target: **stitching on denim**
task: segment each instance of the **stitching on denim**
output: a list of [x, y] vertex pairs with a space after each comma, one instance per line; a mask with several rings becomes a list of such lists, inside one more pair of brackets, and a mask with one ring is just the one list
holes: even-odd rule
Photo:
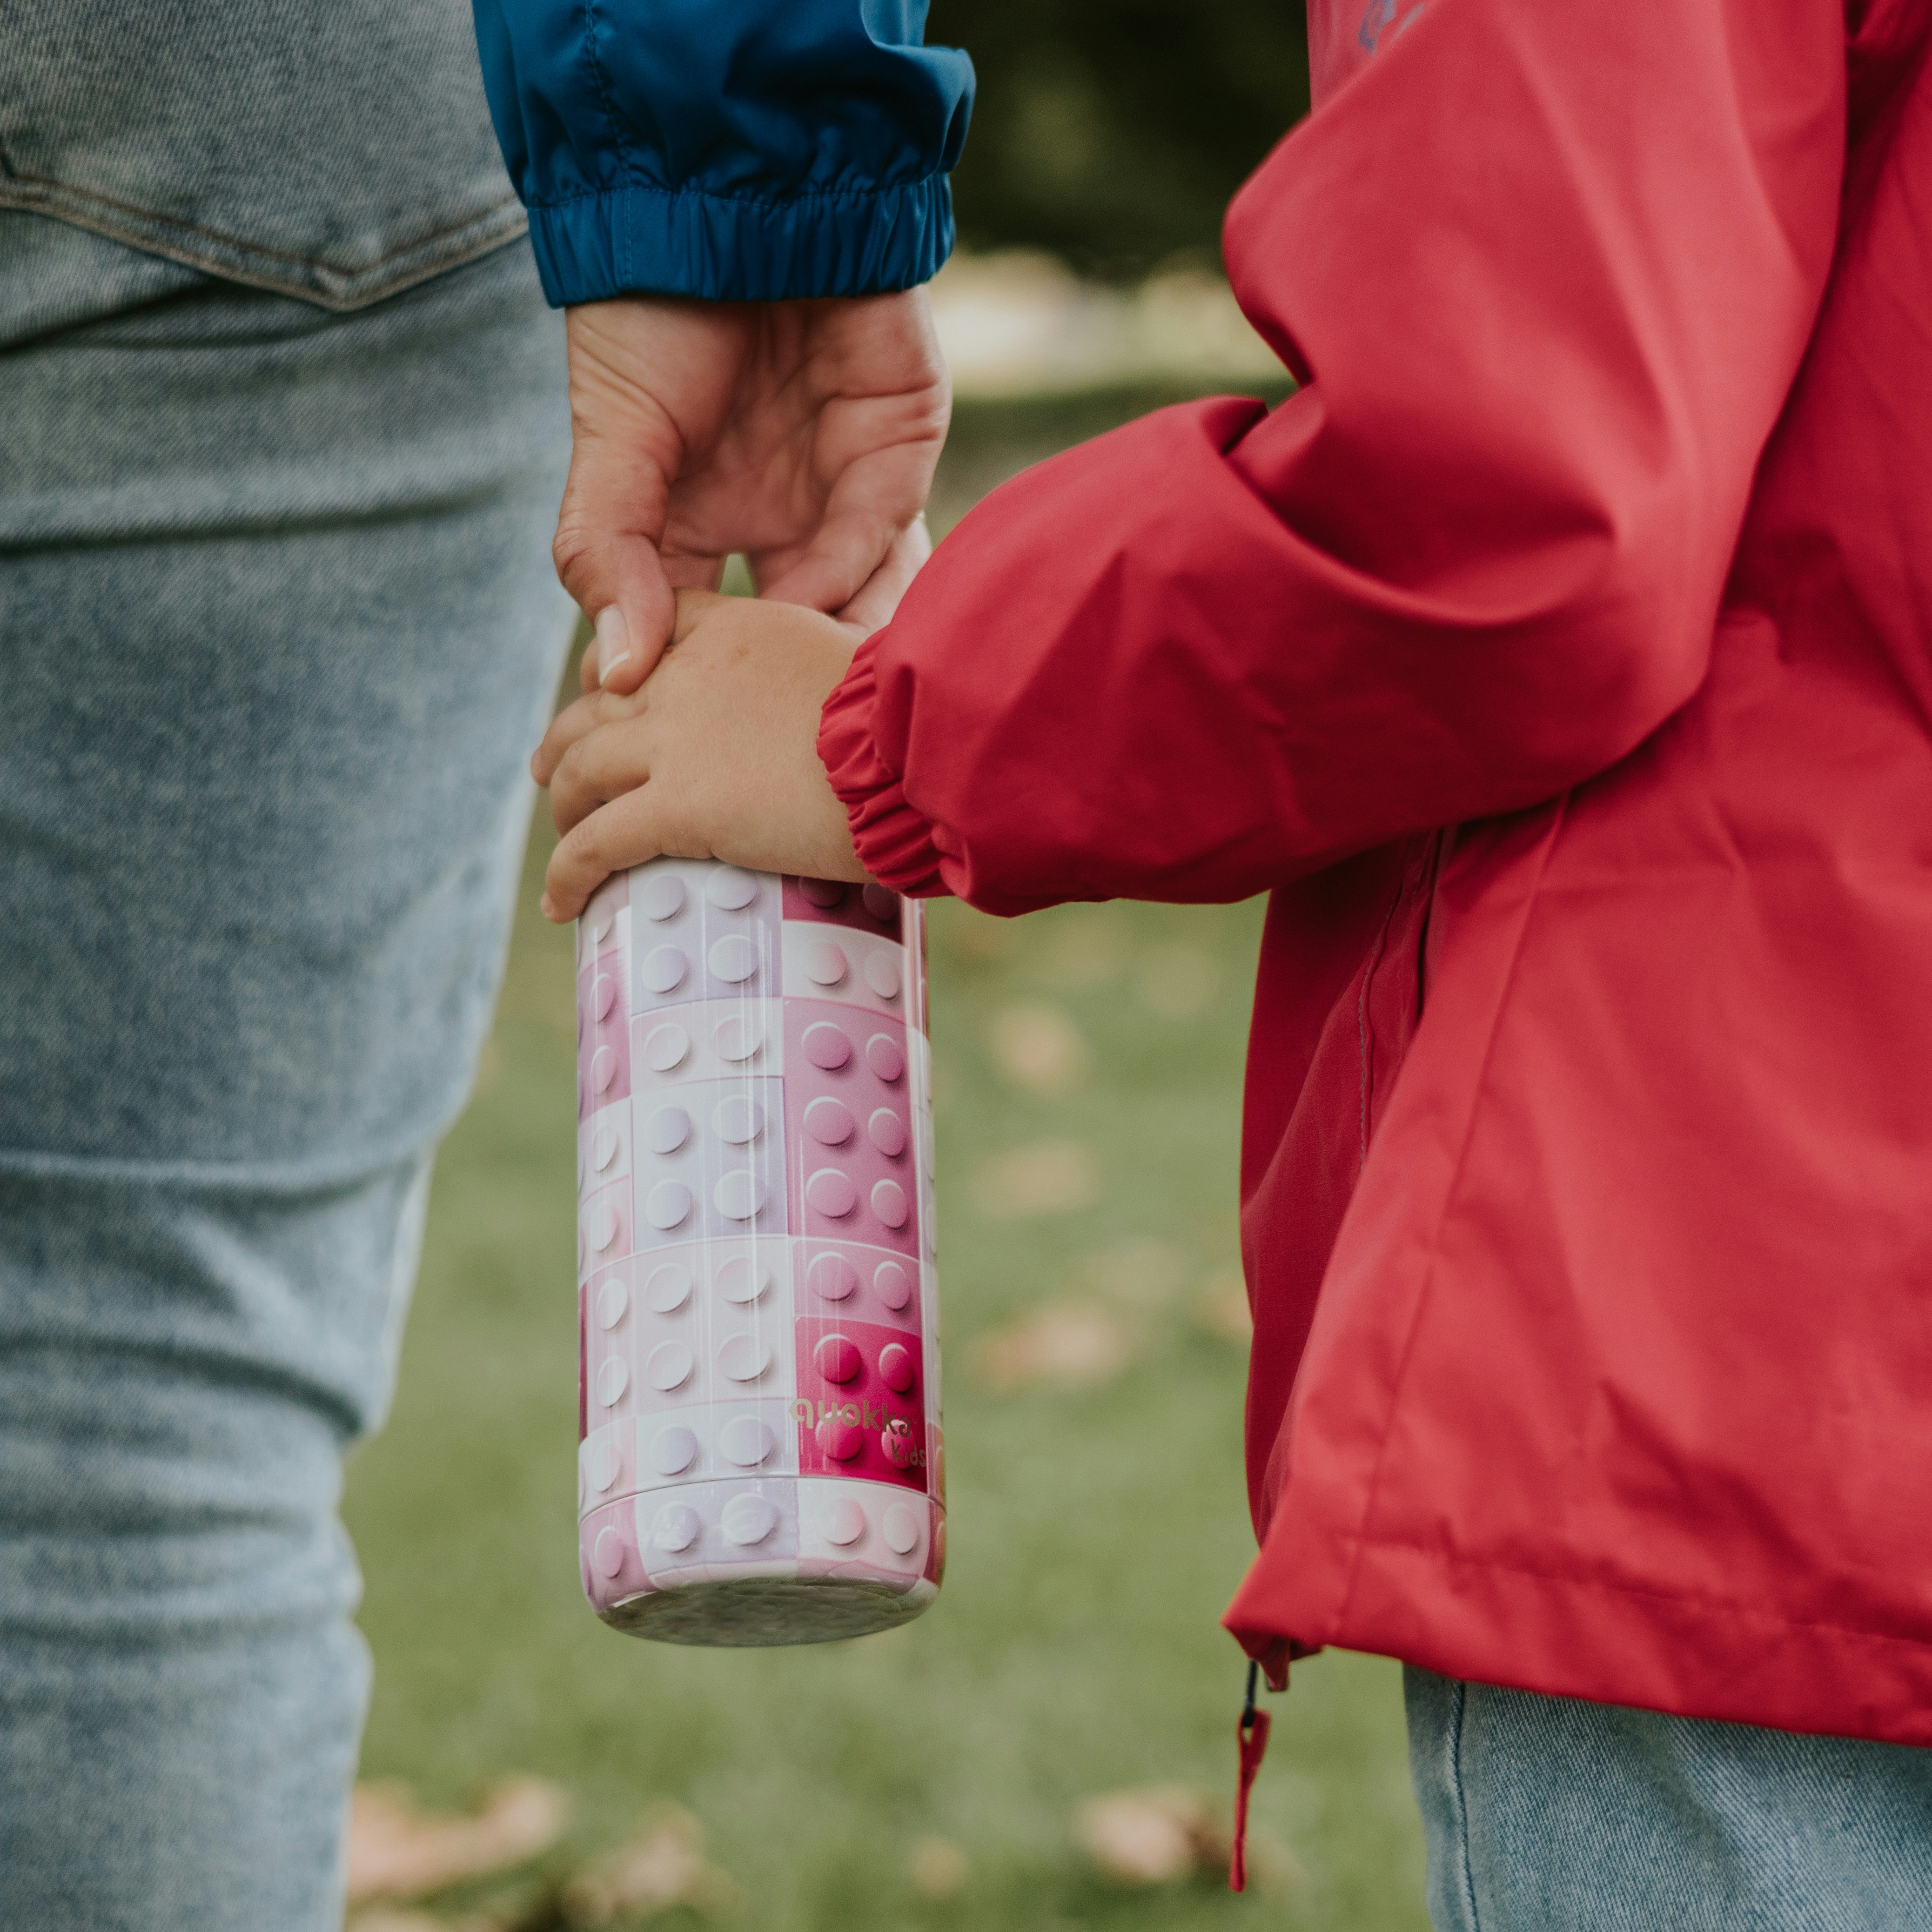
[[[281, 250], [59, 179], [9, 169], [7, 178], [32, 188], [52, 190], [254, 256], [297, 266], [326, 270], [344, 278], [360, 278], [416, 251], [500, 218], [518, 206], [514, 197], [494, 203], [482, 212], [407, 241], [361, 268], [346, 268], [326, 258]], [[7, 200], [4, 188], [0, 187], [0, 202]]]
[[1470, 1687], [1460, 1679], [1453, 1679], [1454, 1706], [1449, 1744], [1449, 1774], [1454, 1800], [1459, 1840], [1461, 1888], [1469, 1932], [1480, 1932], [1480, 1923], [1474, 1889], [1467, 1796], [1462, 1772], [1462, 1748]]

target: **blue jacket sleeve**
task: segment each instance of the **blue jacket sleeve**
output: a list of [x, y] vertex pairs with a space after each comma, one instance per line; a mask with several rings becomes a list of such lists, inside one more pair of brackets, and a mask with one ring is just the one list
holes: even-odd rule
[[536, 256], [548, 298], [559, 307], [635, 292], [748, 301], [870, 293], [910, 286], [930, 277], [950, 252], [953, 228], [946, 174], [958, 158], [970, 110], [973, 70], [964, 52], [922, 46], [926, 0], [472, 0], [492, 122], [514, 182], [527, 208]]

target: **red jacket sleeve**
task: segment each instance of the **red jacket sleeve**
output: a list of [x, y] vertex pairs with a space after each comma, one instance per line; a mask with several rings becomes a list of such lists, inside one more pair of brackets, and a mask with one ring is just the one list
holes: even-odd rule
[[827, 705], [820, 744], [866, 862], [887, 883], [1013, 911], [1070, 898], [1235, 898], [1408, 831], [1530, 806], [1598, 772], [1633, 749], [1697, 688], [1754, 468], [1801, 358], [1834, 247], [1844, 136], [1844, 21], [1836, 1], [1426, 0], [1406, 31], [1282, 143], [1235, 200], [1224, 238], [1237, 297], [1303, 384], [1279, 410], [1228, 399], [1163, 411], [1040, 465], [993, 494], [949, 537]]

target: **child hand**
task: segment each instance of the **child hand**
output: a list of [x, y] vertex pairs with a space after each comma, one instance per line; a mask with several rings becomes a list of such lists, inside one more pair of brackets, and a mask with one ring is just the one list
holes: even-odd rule
[[595, 692], [574, 702], [554, 719], [532, 760], [533, 776], [550, 789], [553, 815], [562, 838], [548, 866], [542, 910], [553, 921], [572, 920], [607, 875], [659, 856], [718, 859], [751, 869], [862, 882], [867, 876], [854, 850], [844, 808], [832, 790], [815, 750], [821, 706], [844, 675], [856, 646], [851, 634], [833, 620], [800, 606], [688, 590], [678, 592], [672, 644], [643, 686], [631, 696]]

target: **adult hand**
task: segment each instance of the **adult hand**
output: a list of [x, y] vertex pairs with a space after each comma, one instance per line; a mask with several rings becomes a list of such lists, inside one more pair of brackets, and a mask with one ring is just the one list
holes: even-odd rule
[[747, 553], [759, 594], [832, 615], [860, 636], [885, 620], [930, 548], [920, 516], [950, 418], [950, 387], [922, 289], [864, 298], [740, 304], [634, 296], [583, 305], [566, 312], [574, 450], [554, 551], [563, 585], [594, 622], [597, 640], [584, 658], [584, 688], [633, 692], [655, 665], [673, 631], [676, 589], [716, 589], [728, 554]]

